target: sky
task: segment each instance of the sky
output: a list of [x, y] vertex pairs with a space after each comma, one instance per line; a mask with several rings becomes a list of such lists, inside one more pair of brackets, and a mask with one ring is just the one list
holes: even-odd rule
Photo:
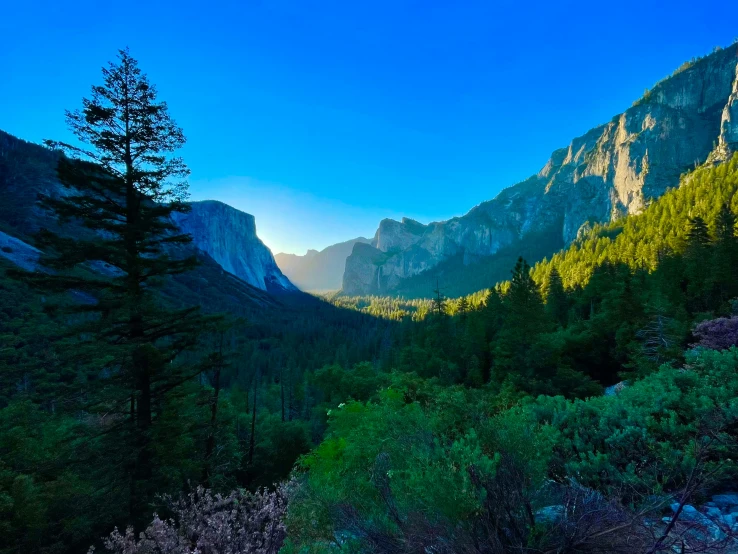
[[78, 108], [93, 84], [101, 83], [100, 69], [127, 45], [189, 139], [181, 153], [191, 170], [191, 199], [217, 199], [255, 215], [258, 234], [273, 252], [302, 253], [359, 236], [372, 237], [381, 218], [408, 216], [425, 223], [455, 217], [541, 169], [551, 152], [630, 106], [645, 90], [687, 60], [731, 43], [738, 35], [738, 2], [705, 0], [691, 1], [548, 2], [495, 0], [416, 1], [402, 0], [356, 0], [126, 1], [23, 1], [4, 4], [0, 21], [0, 128], [25, 140], [69, 139], [63, 110]]

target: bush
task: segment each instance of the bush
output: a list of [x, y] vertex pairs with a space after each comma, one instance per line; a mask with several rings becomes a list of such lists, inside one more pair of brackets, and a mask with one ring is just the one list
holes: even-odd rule
[[[174, 518], [163, 520], [155, 514], [152, 522], [137, 538], [130, 526], [122, 535], [116, 528], [104, 542], [107, 551], [113, 554], [277, 554], [285, 538], [285, 528], [282, 520], [286, 509], [286, 487], [282, 486], [273, 492], [261, 491], [254, 493], [235, 491], [226, 496], [215, 494], [201, 487], [186, 497], [175, 500], [167, 498], [168, 507], [175, 513]], [[90, 548], [88, 554], [92, 554], [95, 548]]]

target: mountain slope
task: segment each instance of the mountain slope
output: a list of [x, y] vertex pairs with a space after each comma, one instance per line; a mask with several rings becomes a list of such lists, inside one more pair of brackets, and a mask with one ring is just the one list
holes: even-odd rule
[[[670, 77], [660, 82], [630, 108], [610, 121], [573, 140], [568, 147], [556, 150], [539, 173], [501, 192], [497, 197], [474, 208], [464, 216], [426, 225], [407, 219], [382, 221], [370, 245], [357, 245], [347, 260], [343, 283], [344, 294], [404, 294], [412, 296], [428, 295], [427, 282], [452, 276], [453, 281], [440, 284], [456, 288], [456, 294], [472, 292], [479, 284], [465, 279], [481, 263], [491, 280], [487, 286], [506, 276], [510, 263], [496, 263], [494, 258], [508, 247], [520, 250], [538, 250], [538, 259], [573, 241], [579, 233], [596, 223], [607, 223], [625, 215], [640, 213], [650, 202], [678, 183], [680, 175], [698, 163], [723, 160], [738, 147], [738, 44], [681, 67]], [[537, 249], [541, 237], [547, 237], [550, 247]], [[422, 286], [408, 283], [408, 279], [421, 275]]]
[[361, 237], [332, 245], [320, 251], [310, 250], [303, 256], [293, 254], [279, 253], [275, 255], [275, 261], [281, 270], [289, 279], [293, 283], [302, 290], [321, 292], [336, 290], [341, 288], [346, 259], [350, 255], [355, 244], [360, 243], [367, 244], [371, 240]]
[[532, 273], [537, 283], [545, 282], [552, 268], [557, 268], [565, 287], [585, 286], [595, 269], [604, 264], [625, 264], [632, 269], [643, 268], [653, 271], [669, 252], [681, 253], [684, 249], [691, 218], [700, 217], [709, 224], [715, 221], [718, 213], [726, 204], [734, 215], [738, 210], [738, 152], [725, 163], [716, 166], [708, 165], [699, 168], [685, 176], [678, 187], [669, 191], [650, 205], [641, 213], [591, 230], [565, 250], [559, 252], [535, 265]]
[[[263, 244], [256, 234], [254, 217], [219, 202], [192, 202], [192, 211], [187, 214], [177, 214], [176, 219], [183, 231], [193, 236], [192, 247], [207, 255], [207, 265], [215, 262], [225, 270], [251, 286], [262, 291], [277, 292], [296, 291], [294, 287], [278, 268], [269, 249]], [[3, 201], [0, 205], [0, 231], [28, 243], [33, 235], [41, 226], [59, 230], [59, 223], [37, 207], [36, 201], [38, 194], [59, 195], [64, 194], [64, 189], [56, 177], [56, 166], [60, 154], [39, 145], [26, 142], [0, 130], [0, 191]], [[84, 228], [72, 224], [65, 224], [64, 232], [85, 233]]]

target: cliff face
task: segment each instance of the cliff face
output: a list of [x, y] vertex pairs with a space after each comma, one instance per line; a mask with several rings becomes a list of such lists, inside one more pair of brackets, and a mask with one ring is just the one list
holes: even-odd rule
[[238, 277], [254, 287], [271, 292], [295, 291], [295, 288], [279, 269], [271, 252], [257, 236], [254, 217], [218, 201], [191, 202], [192, 211], [185, 214], [173, 214], [182, 231], [191, 235], [193, 239], [193, 245], [210, 256], [226, 271]]
[[287, 278], [301, 290], [321, 292], [334, 291], [341, 288], [346, 259], [351, 254], [354, 244], [361, 243], [370, 243], [369, 239], [361, 237], [330, 246], [321, 251], [310, 250], [303, 256], [292, 254], [279, 253], [275, 255], [276, 263]]
[[[89, 231], [75, 222], [59, 224], [56, 219], [38, 207], [37, 198], [39, 193], [57, 196], [67, 193], [55, 175], [60, 154], [38, 145], [24, 141], [0, 131], [0, 228], [9, 234], [0, 237], [0, 245], [6, 249], [0, 255], [22, 265], [36, 256], [29, 245], [33, 235], [42, 226], [67, 235], [78, 236]], [[254, 217], [219, 202], [193, 202], [190, 214], [175, 214], [175, 218], [185, 232], [192, 234], [194, 247], [213, 259], [202, 259], [204, 271], [213, 276], [213, 260], [229, 273], [262, 291], [279, 292], [297, 290], [278, 268], [269, 250], [257, 236]], [[10, 240], [20, 241], [11, 245]]]
[[432, 269], [442, 262], [453, 258], [468, 266], [495, 255], [503, 248], [517, 245], [522, 250], [530, 249], [526, 242], [548, 234], [567, 244], [575, 239], [580, 230], [596, 222], [607, 222], [629, 214], [639, 213], [651, 198], [658, 197], [670, 187], [678, 185], [680, 175], [697, 163], [721, 161], [738, 148], [738, 45], [734, 44], [681, 69], [670, 77], [662, 81], [624, 113], [576, 138], [567, 147], [555, 151], [541, 170], [526, 180], [502, 191], [497, 197], [474, 208], [464, 216], [447, 221], [425, 225], [407, 219], [382, 221], [370, 246], [357, 245], [347, 260], [343, 283], [344, 294], [394, 293], [409, 278]]

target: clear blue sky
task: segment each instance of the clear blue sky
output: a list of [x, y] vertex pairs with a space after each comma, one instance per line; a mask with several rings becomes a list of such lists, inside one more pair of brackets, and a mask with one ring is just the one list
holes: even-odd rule
[[273, 250], [301, 253], [360, 235], [372, 236], [380, 218], [409, 216], [425, 222], [459, 215], [544, 166], [550, 151], [628, 107], [648, 87], [689, 58], [709, 52], [715, 45], [729, 45], [738, 34], [738, 2], [705, 0], [700, 1], [538, 2], [527, 1], [283, 0], [200, 1], [42, 2], [30, 0], [4, 3], [0, 20], [0, 128], [27, 140], [68, 138], [62, 111], [77, 107], [91, 85], [100, 82], [100, 68], [126, 44], [159, 89], [189, 139], [183, 154], [191, 169], [192, 199], [216, 198], [255, 215], [259, 234]]

